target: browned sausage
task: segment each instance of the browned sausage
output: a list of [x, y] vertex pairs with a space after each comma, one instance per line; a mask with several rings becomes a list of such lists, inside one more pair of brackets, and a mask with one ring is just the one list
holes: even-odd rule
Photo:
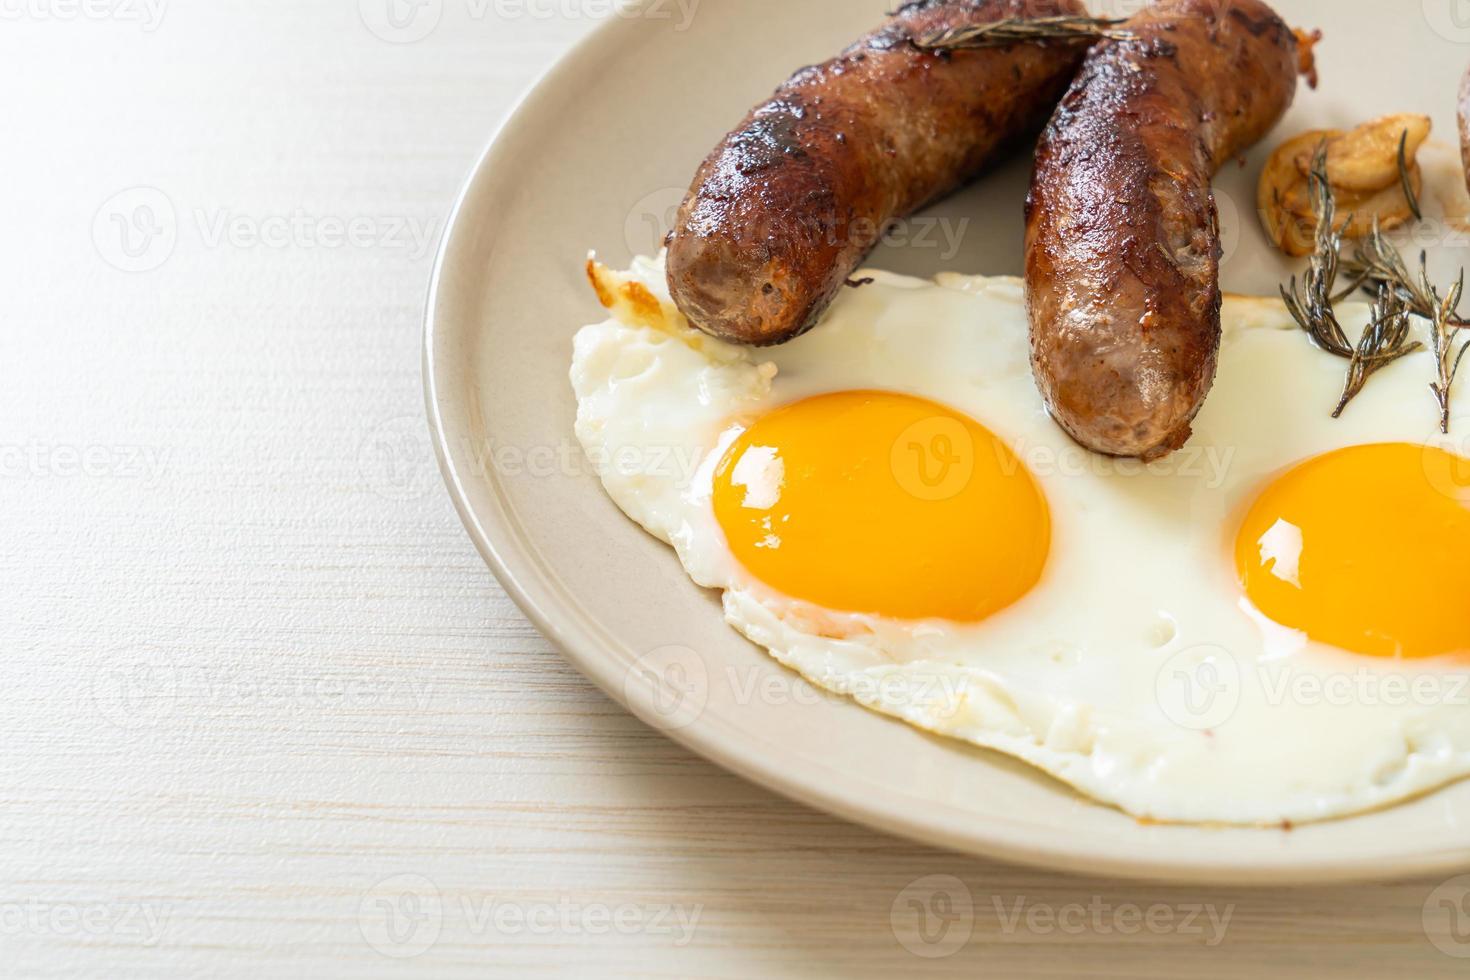
[[1219, 229], [1210, 180], [1219, 167], [1267, 134], [1294, 99], [1299, 45], [1291, 29], [1261, 0], [1161, 0], [1124, 24], [1132, 39], [1105, 41], [1094, 47], [1040, 142], [1027, 210], [1026, 277], [1034, 374], [1054, 419], [1079, 443], [1100, 453], [1147, 458], [1163, 456], [1182, 445], [1214, 379], [1220, 338]]
[[1008, 18], [1086, 14], [1082, 0], [922, 0], [904, 5], [883, 28], [857, 42], [835, 60], [799, 71], [730, 133], [701, 166], [670, 235], [667, 263], [669, 290], [679, 308], [700, 330], [733, 342], [758, 345], [782, 343], [809, 329], [894, 219], [901, 218], [959, 186], [1008, 147], [1038, 132], [1080, 63], [1086, 44], [1055, 42], [943, 53], [920, 50], [911, 41], [933, 32]]

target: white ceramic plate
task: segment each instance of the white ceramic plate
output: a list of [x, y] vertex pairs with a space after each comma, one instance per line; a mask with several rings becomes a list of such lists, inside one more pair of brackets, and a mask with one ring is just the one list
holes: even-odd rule
[[[1006, 757], [930, 736], [840, 700], [819, 697], [724, 625], [716, 598], [690, 584], [672, 553], [626, 519], [602, 492], [572, 436], [575, 407], [567, 377], [573, 333], [603, 315], [582, 275], [589, 247], [618, 268], [636, 251], [651, 252], [700, 160], [732, 124], [796, 67], [824, 59], [883, 19], [885, 0], [649, 0], [632, 15], [615, 17], [567, 55], [530, 93], [496, 136], [468, 181], [446, 233], [431, 289], [425, 358], [428, 410], [446, 483], [474, 541], [511, 595], [578, 667], [610, 694], [690, 748], [779, 792], [857, 821], [932, 843], [1024, 863], [1095, 873], [1212, 883], [1303, 882], [1397, 876], [1470, 867], [1470, 785], [1463, 784], [1384, 812], [1289, 831], [1148, 826], [1080, 796]], [[1470, 18], [1455, 18], [1456, 0], [1413, 1], [1388, 17], [1378, 0], [1282, 0], [1277, 6], [1294, 22], [1328, 31], [1320, 53], [1323, 91], [1301, 94], [1282, 132], [1354, 122], [1395, 110], [1433, 113], [1438, 138], [1453, 138], [1455, 86], [1470, 54]], [[1018, 274], [1027, 160], [1019, 159], [929, 213], [968, 225], [957, 250], [916, 241], [877, 252], [872, 265], [927, 276], [946, 268], [966, 273]], [[1253, 181], [1263, 157], [1259, 148], [1244, 169], [1230, 168], [1219, 183], [1227, 250], [1223, 284], [1232, 291], [1271, 294], [1288, 269], [1268, 251], [1254, 215]], [[650, 665], [685, 692], [670, 701]], [[1142, 0], [1107, 0], [1109, 12], [1126, 13]]]

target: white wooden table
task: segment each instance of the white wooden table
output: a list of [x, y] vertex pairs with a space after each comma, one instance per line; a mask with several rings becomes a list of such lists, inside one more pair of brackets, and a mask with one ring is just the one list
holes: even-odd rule
[[380, 0], [18, 0], [0, 5], [0, 64], [5, 65], [0, 300], [0, 974], [41, 976], [774, 975], [1190, 976], [1466, 976], [1470, 935], [1427, 934], [1423, 916], [1447, 924], [1429, 881], [1297, 891], [1178, 889], [1081, 880], [971, 860], [882, 836], [779, 799], [693, 757], [626, 715], [567, 667], [503, 595], [461, 531], [428, 456], [419, 375], [421, 313], [433, 246], [460, 180], [515, 95], [607, 7], [596, 0], [426, 0], [433, 30], [409, 16], [385, 41]]

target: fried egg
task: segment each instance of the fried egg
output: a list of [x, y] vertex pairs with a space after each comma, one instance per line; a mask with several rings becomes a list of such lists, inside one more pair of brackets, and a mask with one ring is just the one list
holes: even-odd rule
[[[867, 270], [861, 288], [845, 289], [815, 330], [779, 348], [752, 351], [694, 332], [668, 299], [661, 259], [638, 259], [626, 273], [588, 262], [592, 280], [613, 318], [577, 333], [570, 375], [578, 403], [576, 433], [616, 505], [673, 551], [696, 584], [721, 591], [726, 622], [812, 683], [924, 730], [1018, 757], [1098, 801], [1155, 821], [1273, 825], [1343, 816], [1407, 799], [1470, 773], [1470, 572], [1470, 466], [1462, 446], [1438, 436], [1428, 354], [1410, 356], [1381, 370], [1339, 420], [1329, 417], [1342, 389], [1344, 362], [1314, 348], [1277, 300], [1227, 297], [1218, 380], [1186, 449], [1153, 463], [1098, 457], [1073, 444], [1048, 417], [1030, 373], [1023, 285], [1018, 279], [943, 275], [932, 282]], [[1367, 306], [1341, 305], [1345, 328], [1362, 329]]]

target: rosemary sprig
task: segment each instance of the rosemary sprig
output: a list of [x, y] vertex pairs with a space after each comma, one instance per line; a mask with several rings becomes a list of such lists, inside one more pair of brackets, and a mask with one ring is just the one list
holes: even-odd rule
[[1130, 40], [1133, 34], [1116, 28], [1126, 20], [1075, 16], [1055, 16], [1029, 19], [1005, 19], [983, 24], [948, 29], [915, 38], [913, 44], [925, 50], [957, 50], [999, 47], [1028, 42], [1096, 40], [1102, 38], [1117, 40]]
[[1410, 210], [1415, 220], [1422, 221], [1423, 217], [1419, 202], [1413, 188], [1407, 157], [1406, 149], [1408, 133], [1407, 128], [1402, 134], [1398, 149], [1397, 161], [1401, 184]]
[[1470, 347], [1470, 339], [1455, 352], [1455, 333], [1459, 328], [1451, 324], [1464, 290], [1465, 276], [1463, 268], [1460, 277], [1440, 303], [1432, 320], [1431, 339], [1439, 377], [1430, 386], [1440, 407], [1442, 433], [1448, 434], [1450, 423], [1450, 394], [1461, 363]]
[[[1374, 248], [1367, 252], [1359, 245], [1354, 262], [1341, 262], [1342, 237], [1351, 220], [1336, 224], [1336, 201], [1327, 175], [1327, 148], [1325, 139], [1315, 154], [1309, 178], [1310, 190], [1317, 220], [1314, 251], [1300, 285], [1295, 276], [1280, 292], [1294, 319], [1319, 347], [1349, 362], [1342, 396], [1332, 415], [1339, 418], [1375, 372], [1401, 358], [1423, 348], [1419, 342], [1409, 340], [1409, 315], [1414, 304], [1400, 287], [1397, 272], [1403, 269], [1402, 257], [1380, 235], [1376, 222], [1370, 239]], [[1335, 302], [1372, 282], [1377, 292], [1370, 321], [1356, 345], [1349, 341], [1334, 311]], [[1340, 267], [1356, 280], [1344, 293], [1333, 293]]]

